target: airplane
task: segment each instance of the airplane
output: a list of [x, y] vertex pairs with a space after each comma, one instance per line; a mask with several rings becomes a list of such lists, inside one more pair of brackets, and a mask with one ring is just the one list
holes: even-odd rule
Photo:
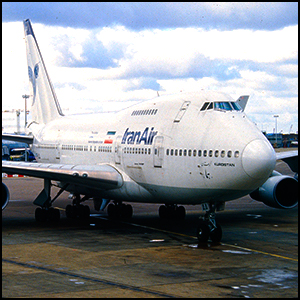
[[[132, 206], [123, 202], [155, 203], [162, 204], [159, 208], [159, 216], [163, 218], [184, 219], [186, 214], [184, 205], [201, 205], [205, 213], [204, 217], [200, 217], [196, 232], [199, 242], [220, 242], [222, 237], [222, 228], [216, 221], [216, 211], [224, 210], [226, 202], [251, 194], [252, 198], [274, 208], [286, 209], [295, 207], [298, 202], [298, 175], [294, 177], [283, 175], [274, 170], [276, 159], [284, 160], [294, 172], [298, 173], [298, 150], [276, 153], [264, 135], [246, 115], [244, 111], [249, 96], [242, 96], [236, 101], [230, 96], [221, 92], [209, 91], [190, 92], [173, 95], [163, 95], [134, 105], [116, 112], [84, 114], [64, 116], [48, 74], [29, 19], [23, 22], [24, 26], [28, 65], [28, 72], [32, 98], [32, 122], [26, 127], [30, 135], [19, 137], [23, 142], [26, 140], [35, 156], [37, 163], [2, 161], [2, 171], [11, 174], [21, 174], [44, 179], [44, 187], [33, 203], [38, 206], [35, 211], [36, 221], [59, 221], [60, 211], [53, 207], [53, 203], [63, 191], [69, 192], [73, 203], [66, 206], [66, 216], [72, 218], [89, 217], [90, 209], [83, 202], [92, 198], [96, 211], [107, 209], [107, 213], [110, 218], [131, 218], [133, 213]], [[2, 210], [9, 202], [9, 190], [2, 182]], [[51, 199], [51, 188], [54, 184], [60, 187], [58, 194]], [[3, 138], [17, 140], [18, 136], [7, 136]]]

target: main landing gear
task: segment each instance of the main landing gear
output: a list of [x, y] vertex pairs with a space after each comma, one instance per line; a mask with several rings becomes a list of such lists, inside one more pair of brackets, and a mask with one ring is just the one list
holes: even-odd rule
[[74, 197], [72, 205], [67, 205], [66, 208], [66, 214], [67, 218], [74, 218], [78, 217], [84, 219], [89, 218], [90, 214], [90, 210], [89, 206], [80, 204], [80, 203], [85, 201], [89, 199], [89, 197], [85, 196], [81, 198], [79, 194], [75, 194]]
[[62, 188], [61, 189], [53, 199], [51, 199], [50, 194], [51, 184], [51, 180], [47, 179], [44, 179], [44, 188], [38, 196], [33, 203], [36, 205], [40, 206], [35, 211], [35, 217], [36, 221], [40, 222], [53, 221], [59, 221], [60, 217], [60, 211], [57, 209], [52, 207], [52, 204], [65, 189], [68, 186], [66, 185]]
[[[53, 221], [60, 221], [60, 210], [52, 207], [53, 202], [60, 196], [62, 192], [66, 190], [66, 189], [69, 184], [65, 184], [59, 191], [56, 196], [52, 200], [50, 195], [51, 185], [51, 179], [44, 179], [44, 188], [35, 200], [34, 204], [39, 206], [35, 211], [35, 217], [36, 221], [40, 222]], [[89, 206], [84, 205], [80, 204], [89, 198], [85, 196], [81, 198], [79, 194], [74, 195], [74, 196], [72, 205], [67, 205], [66, 210], [66, 216], [69, 218], [77, 218], [75, 217], [84, 218], [88, 218], [90, 215], [90, 210]]]
[[218, 243], [221, 241], [222, 235], [222, 231], [221, 227], [215, 220], [215, 213], [216, 205], [214, 204], [208, 204], [209, 206], [209, 210], [207, 210], [205, 216], [199, 218], [199, 224], [197, 230], [197, 236], [199, 243], [205, 243], [208, 241], [209, 237], [213, 243]]
[[185, 218], [186, 212], [184, 207], [182, 206], [178, 206], [175, 204], [170, 204], [168, 205], [161, 205], [159, 208], [159, 215], [161, 219], [169, 219], [182, 220]]
[[123, 204], [122, 202], [117, 202], [115, 201], [114, 203], [110, 203], [107, 207], [107, 213], [109, 218], [112, 219], [128, 219], [132, 218], [133, 213], [133, 209], [131, 205], [127, 204]]

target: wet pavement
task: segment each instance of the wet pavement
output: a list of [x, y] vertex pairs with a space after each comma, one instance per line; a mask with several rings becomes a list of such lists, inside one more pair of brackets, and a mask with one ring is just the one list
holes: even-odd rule
[[[298, 207], [291, 210], [277, 210], [255, 201], [248, 196], [226, 204], [225, 211], [217, 213], [217, 220], [224, 230], [221, 244], [197, 244], [196, 231], [198, 217], [203, 214], [200, 206], [186, 206], [187, 214], [185, 221], [161, 220], [158, 216], [158, 205], [144, 204], [133, 204], [134, 215], [132, 219], [127, 221], [112, 221], [107, 218], [106, 212], [95, 212], [92, 202], [87, 201], [91, 209], [91, 217], [85, 221], [66, 219], [64, 208], [70, 203], [67, 193], [63, 193], [53, 205], [61, 209], [61, 220], [57, 223], [37, 223], [34, 218], [35, 206], [31, 203], [43, 187], [42, 179], [27, 178], [3, 178], [10, 191], [12, 200], [2, 214], [2, 297], [58, 297], [86, 297], [148, 297], [228, 297], [261, 298], [298, 297]], [[290, 172], [283, 163], [279, 162], [276, 169], [285, 174]], [[52, 197], [59, 189], [52, 188]]]

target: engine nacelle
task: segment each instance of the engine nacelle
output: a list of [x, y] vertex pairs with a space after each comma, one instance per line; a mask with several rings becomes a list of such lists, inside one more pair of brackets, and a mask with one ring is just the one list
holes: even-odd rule
[[2, 210], [4, 210], [7, 205], [8, 204], [10, 195], [9, 196], [9, 191], [6, 185], [2, 182]]
[[296, 179], [289, 176], [283, 175], [277, 172], [273, 172], [273, 176], [269, 178], [263, 185], [249, 195], [255, 200], [260, 201], [269, 206], [275, 208], [286, 209], [295, 207], [298, 203], [298, 182]]

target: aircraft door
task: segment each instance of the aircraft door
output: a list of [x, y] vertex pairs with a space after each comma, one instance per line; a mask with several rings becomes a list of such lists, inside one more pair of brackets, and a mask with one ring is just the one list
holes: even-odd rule
[[117, 164], [121, 164], [121, 157], [122, 153], [121, 144], [122, 136], [117, 136], [115, 143], [115, 163]]
[[60, 144], [58, 143], [56, 144], [55, 145], [55, 157], [56, 161], [54, 162], [59, 163], [60, 161], [60, 154], [61, 156], [60, 151]]
[[154, 142], [153, 152], [154, 158], [154, 167], [159, 168], [161, 168], [163, 165], [164, 152], [163, 141], [163, 136], [156, 136]]

